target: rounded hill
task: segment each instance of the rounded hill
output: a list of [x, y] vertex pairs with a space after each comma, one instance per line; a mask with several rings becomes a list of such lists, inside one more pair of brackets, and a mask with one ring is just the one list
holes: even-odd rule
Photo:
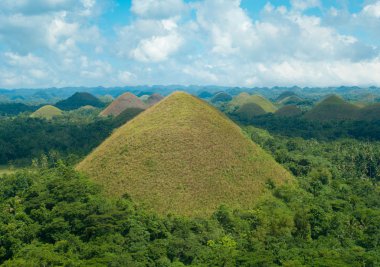
[[357, 119], [359, 111], [359, 107], [353, 104], [347, 102], [338, 96], [336, 95], [331, 95], [319, 103], [313, 108], [307, 112], [304, 116], [307, 119], [314, 120], [327, 121], [332, 120], [330, 121], [337, 120], [353, 120]]
[[254, 103], [248, 103], [243, 105], [233, 114], [236, 115], [239, 119], [240, 121], [249, 122], [255, 117], [258, 116], [263, 115], [267, 113], [263, 108], [258, 105]]
[[294, 96], [297, 96], [298, 97], [296, 93], [292, 91], [286, 91], [282, 93], [276, 98], [277, 103], [278, 102], [279, 102], [286, 98]]
[[213, 97], [212, 96], [211, 103], [226, 102], [227, 102], [232, 100], [232, 96], [229, 94], [225, 92], [220, 92], [216, 93]]
[[116, 99], [105, 109], [99, 114], [102, 116], [117, 116], [121, 114], [124, 110], [131, 108], [146, 109], [146, 104], [136, 96], [133, 94], [128, 92], [123, 94]]
[[51, 105], [45, 105], [30, 115], [30, 117], [37, 118], [39, 118], [52, 119], [53, 117], [60, 116], [62, 115], [62, 111], [59, 109]]
[[259, 106], [267, 113], [274, 113], [277, 109], [270, 101], [263, 97], [259, 95], [250, 95], [247, 93], [242, 93], [232, 99], [228, 104], [228, 112], [232, 112], [237, 110], [245, 104], [252, 103], [253, 103]]
[[60, 101], [55, 104], [56, 107], [63, 110], [72, 110], [77, 109], [81, 107], [89, 105], [95, 107], [103, 107], [104, 103], [97, 98], [91, 94], [86, 92], [77, 92], [68, 98], [64, 100]]
[[186, 93], [176, 92], [140, 114], [117, 130], [78, 165], [77, 169], [87, 174], [97, 182], [103, 185], [108, 195], [120, 196], [126, 193], [138, 203], [143, 204], [162, 214], [172, 213], [193, 216], [207, 216], [213, 213], [222, 203], [234, 208], [250, 208], [266, 190], [266, 183], [270, 181], [279, 184], [292, 180], [292, 176], [269, 155], [247, 137], [239, 127], [217, 110], [205, 102]]

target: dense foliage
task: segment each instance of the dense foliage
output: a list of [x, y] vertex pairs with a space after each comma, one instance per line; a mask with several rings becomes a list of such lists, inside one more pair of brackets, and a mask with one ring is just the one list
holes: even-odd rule
[[192, 219], [175, 216], [160, 217], [133, 204], [127, 195], [118, 199], [106, 199], [100, 189], [86, 178], [59, 162], [43, 157], [34, 164], [35, 169], [3, 177], [0, 181], [0, 261], [6, 266], [20, 266], [29, 265], [52, 266], [60, 265], [71, 266], [181, 266], [185, 265], [206, 266], [380, 266], [380, 191], [378, 183], [380, 179], [380, 147], [378, 143], [369, 143], [352, 140], [343, 140], [331, 142], [321, 142], [296, 138], [272, 137], [268, 133], [247, 127], [248, 134], [270, 152], [285, 166], [297, 176], [299, 187], [276, 187], [268, 183], [272, 193], [263, 197], [259, 203], [248, 210], [232, 210], [225, 206], [220, 207], [210, 219]]
[[15, 118], [10, 118], [0, 119], [0, 164], [4, 164], [13, 163], [18, 165], [24, 161], [30, 162], [31, 158], [40, 156], [40, 154], [47, 153], [54, 150], [63, 155], [74, 154], [80, 156], [84, 155], [103, 141], [110, 133], [113, 127], [113, 123], [111, 120], [101, 119], [86, 123], [78, 123], [78, 120], [71, 121], [67, 118], [60, 118], [49, 120], [25, 117], [19, 117]]
[[38, 106], [32, 106], [21, 103], [0, 103], [0, 116], [12, 116], [17, 115], [23, 112], [32, 112], [38, 109], [40, 107]]
[[312, 121], [298, 117], [283, 117], [270, 114], [256, 117], [249, 121], [241, 121], [237, 116], [231, 118], [237, 122], [247, 125], [253, 125], [257, 127], [265, 129], [274, 134], [278, 134], [291, 137], [301, 137], [306, 139], [331, 140], [335, 140], [341, 138], [351, 138], [363, 140], [380, 140], [380, 121]]

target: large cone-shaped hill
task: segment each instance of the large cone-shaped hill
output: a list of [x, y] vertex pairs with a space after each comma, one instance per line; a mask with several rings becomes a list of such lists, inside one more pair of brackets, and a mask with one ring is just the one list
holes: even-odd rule
[[30, 115], [30, 117], [37, 118], [52, 119], [53, 117], [60, 116], [62, 115], [62, 111], [59, 109], [51, 105], [45, 105]]
[[99, 114], [102, 116], [117, 116], [123, 112], [125, 110], [131, 108], [135, 108], [144, 109], [146, 108], [146, 104], [136, 96], [133, 94], [128, 92], [123, 94], [116, 99], [105, 109]]
[[97, 182], [103, 185], [108, 195], [119, 196], [127, 193], [138, 203], [142, 203], [160, 213], [170, 213], [194, 216], [201, 216], [210, 215], [220, 204], [226, 204], [235, 208], [249, 208], [266, 189], [265, 184], [270, 180], [277, 184], [292, 180], [292, 176], [269, 155], [245, 136], [240, 128], [214, 108], [205, 102], [186, 93], [176, 92], [140, 114], [117, 130], [78, 165], [77, 169], [87, 174]]
[[359, 111], [359, 107], [345, 101], [337, 95], [331, 95], [319, 103], [312, 109], [307, 112], [304, 116], [306, 118], [312, 120], [328, 121], [329, 120], [354, 120], [357, 118]]

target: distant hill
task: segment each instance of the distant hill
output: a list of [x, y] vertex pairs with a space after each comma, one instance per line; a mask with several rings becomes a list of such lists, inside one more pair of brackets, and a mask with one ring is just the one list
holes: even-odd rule
[[369, 105], [362, 108], [360, 110], [358, 119], [361, 120], [380, 120], [380, 103], [376, 103], [376, 104]]
[[232, 100], [232, 96], [229, 94], [225, 92], [219, 92], [213, 96], [211, 100], [211, 103], [223, 102], [227, 102]]
[[162, 214], [172, 213], [190, 216], [210, 216], [222, 203], [234, 208], [250, 208], [266, 190], [266, 183], [282, 184], [287, 181], [292, 181], [292, 176], [269, 155], [245, 135], [241, 129], [217, 110], [203, 101], [186, 93], [176, 92], [140, 114], [116, 131], [78, 165], [77, 169], [83, 172], [103, 186], [107, 195], [120, 196], [126, 193], [136, 202], [145, 205]]
[[133, 94], [128, 92], [123, 94], [116, 99], [104, 110], [99, 114], [102, 116], [117, 116], [123, 112], [125, 110], [131, 108], [146, 109], [147, 105], [136, 96]]
[[357, 119], [359, 112], [359, 107], [353, 104], [347, 102], [340, 97], [336, 95], [331, 95], [319, 103], [313, 108], [307, 112], [304, 116], [306, 119], [315, 120], [325, 121], [332, 120], [353, 120]]
[[259, 95], [250, 95], [247, 93], [242, 93], [232, 99], [228, 104], [228, 110], [229, 112], [233, 112], [237, 110], [245, 104], [252, 103], [254, 103], [259, 106], [267, 113], [274, 113], [277, 109], [270, 101], [263, 97]]
[[151, 95], [147, 98], [146, 102], [148, 106], [151, 106], [157, 103], [163, 99], [164, 97], [161, 95], [156, 93]]
[[277, 103], [278, 102], [279, 102], [286, 98], [294, 96], [295, 96], [299, 97], [298, 96], [295, 92], [291, 91], [286, 91], [282, 93], [276, 98]]
[[213, 97], [215, 95], [207, 91], [203, 91], [199, 93], [198, 92], [198, 97], [204, 99], [208, 99]]
[[287, 105], [294, 105], [299, 104], [303, 102], [304, 102], [304, 98], [303, 100], [301, 97], [294, 95], [293, 96], [289, 96], [285, 98], [281, 99], [283, 100], [278, 101], [279, 104], [284, 106]]
[[234, 115], [236, 115], [240, 121], [247, 122], [251, 121], [254, 117], [266, 114], [267, 113], [263, 108], [258, 105], [254, 103], [248, 103], [243, 105], [234, 112]]
[[30, 115], [30, 117], [34, 118], [38, 118], [51, 119], [54, 117], [63, 115], [62, 114], [62, 111], [56, 107], [55, 107], [51, 105], [45, 105]]
[[55, 104], [56, 107], [63, 110], [70, 110], [77, 109], [83, 106], [90, 105], [96, 107], [103, 107], [104, 103], [94, 96], [89, 93], [83, 92], [78, 92], [64, 100], [60, 101]]
[[302, 115], [302, 110], [296, 106], [294, 105], [287, 105], [289, 106], [285, 106], [279, 109], [275, 112], [275, 115], [282, 117], [293, 117]]

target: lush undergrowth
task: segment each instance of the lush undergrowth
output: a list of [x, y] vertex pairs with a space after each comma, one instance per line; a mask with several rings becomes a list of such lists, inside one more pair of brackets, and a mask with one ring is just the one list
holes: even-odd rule
[[353, 140], [328, 143], [281, 137], [273, 137], [264, 132], [247, 128], [248, 133], [296, 175], [300, 186], [297, 190], [293, 187], [268, 185], [272, 193], [262, 198], [257, 204], [246, 210], [234, 210], [222, 205], [209, 219], [201, 219], [172, 216], [158, 216], [134, 204], [127, 195], [115, 200], [105, 198], [101, 189], [69, 167], [45, 157], [35, 163], [35, 169], [5, 176], [0, 181], [0, 262], [7, 266], [180, 266], [188, 265], [205, 266], [380, 266], [380, 232], [379, 149], [362, 142]]
[[66, 118], [49, 120], [35, 118], [21, 117], [15, 118], [6, 118], [0, 120], [0, 164], [4, 164], [21, 165], [30, 164], [31, 159], [45, 153], [52, 151], [58, 152], [62, 155], [76, 154], [79, 157], [84, 155], [103, 141], [111, 132], [114, 127], [113, 121], [109, 120], [92, 120], [92, 122], [80, 123], [77, 120], [71, 121]]
[[343, 138], [352, 138], [362, 140], [380, 140], [380, 121], [312, 121], [298, 117], [283, 117], [269, 114], [258, 117], [256, 117], [249, 121], [242, 121], [237, 117], [230, 117], [237, 122], [246, 125], [251, 125], [268, 130], [271, 133], [291, 137], [300, 137], [306, 139], [331, 140], [335, 140]]

